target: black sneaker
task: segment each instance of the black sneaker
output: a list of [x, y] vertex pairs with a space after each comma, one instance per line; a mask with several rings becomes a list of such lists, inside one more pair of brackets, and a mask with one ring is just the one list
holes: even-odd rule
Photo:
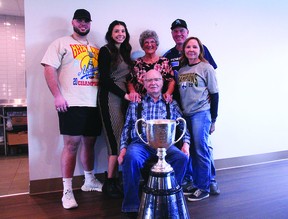
[[193, 194], [188, 197], [188, 201], [199, 201], [201, 200], [209, 197], [209, 193], [207, 192], [202, 191], [199, 189], [197, 189]]
[[105, 180], [102, 188], [102, 192], [106, 195], [111, 198], [122, 198], [123, 196], [123, 192], [122, 187], [121, 187], [119, 178], [107, 178], [107, 172], [105, 172]]
[[210, 195], [219, 195], [220, 193], [220, 188], [219, 190], [218, 185], [216, 181], [214, 180], [210, 182]]
[[138, 213], [139, 212], [124, 212], [124, 218], [127, 219], [137, 219]]
[[190, 195], [194, 193], [195, 191], [195, 187], [193, 183], [193, 181], [191, 181], [189, 182], [184, 183], [186, 184], [182, 184], [182, 188], [184, 196], [185, 195]]

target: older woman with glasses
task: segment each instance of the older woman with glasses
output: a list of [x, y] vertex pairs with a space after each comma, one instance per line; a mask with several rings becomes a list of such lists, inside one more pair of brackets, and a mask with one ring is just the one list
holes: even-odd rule
[[164, 84], [162, 91], [164, 97], [166, 101], [171, 102], [172, 100], [172, 94], [174, 90], [175, 83], [173, 70], [168, 59], [167, 58], [158, 56], [156, 53], [159, 44], [159, 40], [158, 36], [156, 32], [152, 30], [147, 30], [142, 32], [139, 39], [140, 44], [145, 53], [143, 57], [138, 58], [135, 62], [133, 69], [129, 78], [128, 79], [128, 89], [130, 93], [130, 97], [133, 97], [134, 101], [140, 101], [142, 96], [145, 95], [146, 91], [143, 84], [143, 79], [144, 73], [148, 72], [149, 70], [154, 69], [160, 72], [163, 78]]

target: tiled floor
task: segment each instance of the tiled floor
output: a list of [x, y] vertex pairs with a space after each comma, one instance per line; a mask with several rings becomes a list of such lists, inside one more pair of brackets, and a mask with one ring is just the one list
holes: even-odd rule
[[24, 193], [28, 192], [29, 188], [29, 172], [28, 159], [28, 155], [19, 155], [15, 156], [1, 156], [0, 159], [0, 165], [1, 169], [0, 174], [0, 196], [20, 193]]

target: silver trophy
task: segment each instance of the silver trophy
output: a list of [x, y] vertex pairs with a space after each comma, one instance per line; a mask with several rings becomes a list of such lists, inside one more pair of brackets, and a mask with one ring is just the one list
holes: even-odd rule
[[[158, 162], [150, 169], [154, 172], [169, 172], [174, 169], [165, 161], [166, 151], [170, 146], [178, 142], [184, 135], [186, 131], [186, 121], [182, 118], [178, 118], [175, 120], [164, 119], [160, 119], [148, 120], [146, 121], [142, 118], [136, 121], [135, 125], [136, 131], [140, 139], [146, 144], [152, 147], [157, 150]], [[182, 133], [180, 137], [175, 141], [176, 127], [180, 122], [180, 121], [184, 123], [184, 128]], [[138, 124], [139, 122], [142, 122], [142, 125], [144, 125], [147, 138], [147, 143], [142, 137], [140, 133], [139, 135]]]
[[[151, 169], [147, 183], [143, 188], [143, 191], [141, 199], [141, 203], [138, 214], [138, 219], [164, 218], [183, 219], [188, 219], [190, 218], [189, 214], [181, 186], [177, 182], [174, 176], [176, 174], [170, 164], [165, 161], [166, 151], [170, 146], [178, 142], [182, 138], [186, 131], [186, 121], [182, 118], [177, 118], [176, 120], [160, 119], [150, 120], [138, 119], [135, 124], [136, 131], [140, 139], [146, 144], [157, 150], [158, 161]], [[184, 123], [184, 128], [180, 137], [175, 141], [176, 128], [180, 121]], [[145, 128], [145, 133], [147, 137], [147, 143], [142, 137], [138, 129], [138, 125], [141, 121]]]

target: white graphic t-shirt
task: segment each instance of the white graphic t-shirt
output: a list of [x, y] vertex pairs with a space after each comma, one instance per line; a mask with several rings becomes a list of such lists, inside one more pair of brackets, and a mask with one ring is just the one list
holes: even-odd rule
[[70, 36], [65, 36], [54, 41], [48, 48], [41, 62], [42, 65], [49, 65], [57, 69], [61, 92], [64, 97], [67, 101], [69, 106], [81, 106], [96, 107], [97, 102], [98, 82], [98, 59], [99, 49], [95, 46], [89, 44], [88, 46], [81, 44]]

